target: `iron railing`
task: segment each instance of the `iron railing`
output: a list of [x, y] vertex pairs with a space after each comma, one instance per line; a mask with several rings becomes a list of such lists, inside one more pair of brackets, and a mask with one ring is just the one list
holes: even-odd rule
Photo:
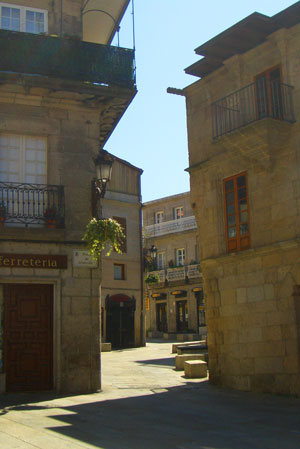
[[293, 98], [292, 93], [293, 87], [276, 81], [278, 80], [267, 83], [262, 79], [241, 89], [217, 101], [212, 104], [212, 112], [213, 138], [217, 138], [225, 134], [258, 120], [268, 117], [289, 122], [294, 122]]
[[37, 75], [109, 85], [117, 85], [129, 88], [135, 87], [134, 50], [70, 39], [3, 30], [0, 30], [0, 71]]
[[194, 216], [185, 217], [178, 219], [172, 220], [156, 224], [145, 226], [144, 231], [145, 238], [147, 238], [173, 233], [196, 229], [197, 225], [196, 220]]
[[51, 227], [64, 228], [65, 209], [64, 204], [64, 187], [55, 185], [32, 184], [5, 182], [0, 182], [0, 205], [5, 211], [5, 223], [12, 224], [19, 224], [27, 226], [32, 225], [44, 225], [52, 219], [53, 223]]

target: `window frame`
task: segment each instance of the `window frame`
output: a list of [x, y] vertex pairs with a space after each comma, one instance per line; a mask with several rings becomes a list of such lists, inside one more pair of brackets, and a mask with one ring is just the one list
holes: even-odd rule
[[[224, 212], [225, 225], [226, 239], [226, 247], [228, 253], [241, 251], [251, 248], [250, 216], [249, 197], [248, 185], [247, 172], [243, 172], [224, 179], [223, 182], [223, 190]], [[245, 177], [246, 198], [247, 212], [247, 217], [248, 233], [241, 235], [240, 232], [240, 226], [244, 223], [240, 221], [239, 205], [238, 196], [238, 192], [237, 179], [243, 176]], [[229, 231], [227, 206], [226, 195], [226, 182], [233, 180], [234, 188], [233, 190], [234, 194], [234, 210], [236, 233], [235, 237], [229, 237]]]
[[[14, 32], [23, 32], [33, 34], [37, 34], [48, 33], [48, 10], [29, 7], [27, 6], [18, 5], [11, 3], [6, 3], [0, 2], [0, 29], [2, 29], [6, 30], [6, 28], [2, 28], [1, 24], [2, 20], [2, 7], [12, 8], [17, 9], [20, 11], [20, 30]], [[44, 31], [41, 33], [34, 33], [26, 31], [26, 13], [27, 11], [31, 11], [37, 13], [42, 13], [44, 16]], [[10, 31], [12, 30], [7, 30]]]
[[[179, 248], [176, 248], [175, 257], [176, 255], [176, 266], [185, 266], [185, 257], [186, 259], [185, 248], [183, 247]], [[181, 265], [179, 262], [179, 256], [178, 258], [179, 251], [182, 251], [182, 257], [181, 255], [183, 262]]]
[[[174, 220], [179, 220], [183, 218], [184, 216], [184, 207], [182, 206], [178, 206], [174, 208]], [[177, 211], [181, 211], [179, 215], [181, 216], [177, 217]]]
[[[162, 210], [158, 211], [156, 211], [155, 214], [155, 224], [159, 224], [163, 222], [164, 220], [164, 211]], [[163, 218], [160, 220], [158, 220], [158, 216], [159, 217]]]
[[[157, 269], [160, 270], [161, 270], [165, 269], [166, 265], [166, 256], [165, 258], [166, 254], [165, 251], [160, 251], [158, 252], [157, 253], [156, 261], [157, 265]], [[160, 265], [159, 260], [159, 256], [163, 256], [161, 258], [163, 263], [161, 264], [163, 265]]]
[[[119, 263], [113, 263], [114, 274], [113, 279], [117, 281], [121, 280], [125, 280], [125, 264]], [[116, 278], [115, 273], [115, 269], [116, 267], [120, 267], [121, 269], [121, 276], [120, 278]]]

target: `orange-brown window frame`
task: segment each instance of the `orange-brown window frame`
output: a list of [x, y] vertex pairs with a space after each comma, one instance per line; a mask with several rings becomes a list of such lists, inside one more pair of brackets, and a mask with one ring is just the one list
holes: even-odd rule
[[244, 250], [250, 248], [251, 244], [250, 233], [250, 225], [249, 206], [248, 191], [247, 172], [243, 172], [223, 180], [224, 209], [225, 215], [226, 244], [227, 252], [234, 252]]
[[[254, 77], [255, 88], [256, 108], [256, 112], [258, 119], [259, 117], [258, 100], [257, 85], [257, 81], [261, 78], [265, 76], [267, 101], [268, 113], [268, 117], [271, 113], [273, 105], [272, 94], [270, 77], [271, 73], [275, 71], [277, 69], [279, 69], [279, 73], [280, 85], [282, 85], [282, 68], [280, 64], [279, 64], [270, 68], [265, 71], [258, 74]], [[283, 92], [281, 92], [281, 96], [283, 97]], [[277, 117], [282, 120], [282, 115], [281, 117]]]

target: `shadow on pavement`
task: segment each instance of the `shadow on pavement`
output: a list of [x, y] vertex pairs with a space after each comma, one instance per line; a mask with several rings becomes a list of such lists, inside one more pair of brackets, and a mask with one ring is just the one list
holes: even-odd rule
[[171, 358], [148, 359], [150, 360], [136, 360], [135, 363], [137, 363], [141, 365], [145, 364], [146, 365], [152, 365], [169, 366], [174, 368], [175, 366], [175, 361], [174, 357], [170, 357]]
[[[67, 406], [59, 406], [55, 401], [60, 396], [51, 396], [54, 401], [52, 407], [50, 402], [45, 405], [37, 403], [10, 405], [8, 410], [26, 412], [55, 408], [58, 413], [49, 413], [47, 429], [61, 436], [66, 436], [74, 439], [74, 447], [89, 445], [100, 449], [284, 449], [300, 449], [300, 433], [299, 418], [300, 400], [231, 391], [214, 387], [205, 382], [198, 383], [188, 383], [183, 386], [170, 388], [166, 391], [152, 394], [108, 400], [102, 399], [100, 393], [92, 402], [90, 397], [74, 398], [75, 403]], [[39, 395], [39, 400], [51, 400], [49, 396], [45, 399]], [[3, 401], [9, 404], [9, 395]], [[48, 426], [53, 417], [53, 426]], [[30, 402], [35, 399], [31, 395]]]

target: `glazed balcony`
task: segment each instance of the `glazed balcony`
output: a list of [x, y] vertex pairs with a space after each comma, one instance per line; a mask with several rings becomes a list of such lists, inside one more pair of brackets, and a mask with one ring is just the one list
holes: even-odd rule
[[[60, 228], [64, 228], [64, 187], [59, 185], [30, 184], [6, 182], [0, 182], [0, 214], [1, 223], [10, 226], [37, 227]], [[1, 218], [4, 214], [4, 219]]]
[[194, 216], [188, 216], [190, 217], [185, 217], [175, 220], [168, 221], [152, 225], [145, 226], [144, 230], [145, 238], [148, 238], [160, 236], [168, 234], [186, 231], [193, 230], [197, 228], [196, 220]]
[[10, 72], [72, 80], [104, 85], [115, 85], [131, 89], [135, 87], [134, 51], [129, 49], [91, 43], [78, 40], [46, 36], [20, 32], [14, 32], [0, 29], [0, 72]]
[[293, 100], [293, 87], [282, 83], [277, 80], [266, 84], [253, 83], [213, 103], [212, 108], [213, 138], [215, 139], [220, 137], [249, 124], [265, 118], [272, 118], [277, 120], [291, 123], [295, 121], [294, 117]]

